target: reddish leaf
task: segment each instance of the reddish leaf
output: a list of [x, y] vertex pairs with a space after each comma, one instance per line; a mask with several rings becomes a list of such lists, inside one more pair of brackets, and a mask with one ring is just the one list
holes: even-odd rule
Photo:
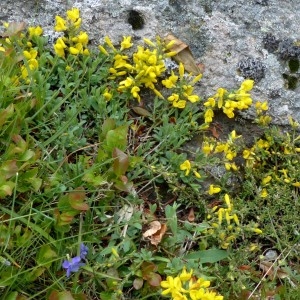
[[117, 148], [114, 148], [112, 155], [113, 159], [114, 157], [113, 170], [114, 172], [117, 176], [124, 175], [128, 169], [129, 163], [128, 155], [124, 153], [124, 152]]
[[80, 187], [69, 193], [68, 197], [69, 201], [69, 202], [72, 208], [78, 210], [82, 211], [86, 211], [89, 209], [89, 205], [88, 204], [83, 202], [85, 198], [85, 192], [83, 188]]
[[75, 300], [72, 295], [71, 292], [67, 291], [60, 292], [56, 291], [52, 291], [50, 295], [49, 296], [49, 300]]
[[161, 276], [158, 274], [153, 272], [149, 272], [151, 273], [147, 274], [145, 278], [149, 284], [150, 285], [156, 287], [160, 286], [160, 284], [162, 280]]

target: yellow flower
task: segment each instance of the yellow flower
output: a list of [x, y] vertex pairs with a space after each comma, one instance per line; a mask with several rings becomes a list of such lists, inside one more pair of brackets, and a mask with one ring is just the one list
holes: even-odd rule
[[140, 103], [140, 97], [138, 93], [140, 90], [140, 88], [136, 86], [133, 86], [131, 90], [131, 93], [135, 99], [136, 98]]
[[81, 31], [78, 36], [77, 39], [78, 37], [78, 42], [82, 44], [84, 46], [86, 46], [88, 43], [89, 38], [87, 33], [85, 32], [83, 32]]
[[161, 294], [164, 295], [170, 294], [171, 293], [172, 295], [177, 293], [181, 291], [182, 290], [182, 286], [180, 278], [178, 277], [173, 278], [172, 276], [167, 276], [167, 277], [166, 281], [161, 281], [160, 286], [165, 289]]
[[107, 36], [106, 35], [104, 39], [107, 44], [111, 49], [115, 50], [115, 48], [112, 43], [109, 37]]
[[209, 142], [203, 142], [202, 147], [202, 151], [207, 155], [211, 153], [214, 147], [213, 145], [208, 143]]
[[131, 36], [125, 37], [124, 35], [123, 40], [121, 43], [121, 49], [120, 47], [121, 52], [122, 50], [127, 49], [131, 47], [132, 47], [133, 43], [131, 43]]
[[214, 113], [212, 109], [207, 109], [205, 112], [204, 116], [205, 122], [206, 123], [211, 123], [213, 119], [214, 115]]
[[62, 38], [60, 38], [62, 37], [58, 38], [54, 46], [55, 53], [60, 57], [64, 57], [65, 55], [64, 49], [67, 47], [64, 42]]
[[55, 18], [56, 24], [54, 28], [56, 29], [54, 30], [58, 32], [67, 30], [66, 21], [62, 18], [60, 16], [56, 16]]
[[72, 47], [69, 47], [69, 52], [73, 55], [78, 55], [80, 51], [76, 48]]
[[257, 228], [253, 228], [252, 231], [258, 234], [262, 234], [263, 232], [261, 229]]
[[179, 65], [179, 74], [181, 78], [184, 76], [184, 66], [181, 62]]
[[162, 83], [165, 87], [170, 89], [171, 88], [175, 87], [175, 85], [178, 79], [178, 76], [174, 75], [174, 73], [172, 70], [171, 75], [168, 79], [162, 80]]
[[196, 178], [200, 179], [201, 177], [200, 173], [194, 170], [193, 171], [193, 172]]
[[180, 280], [183, 282], [187, 281], [191, 279], [193, 273], [193, 269], [190, 270], [190, 272], [187, 272], [185, 267], [184, 267], [182, 272], [179, 276]]
[[143, 39], [146, 44], [153, 47], [156, 47], [156, 45], [150, 40], [146, 38]]
[[211, 184], [209, 188], [209, 192], [208, 190], [209, 195], [211, 195], [219, 193], [221, 190], [221, 188], [212, 184]]
[[262, 190], [260, 194], [261, 197], [264, 198], [268, 196], [268, 193], [266, 189], [262, 189]]
[[78, 8], [72, 8], [72, 9], [67, 11], [67, 15], [68, 19], [72, 21], [74, 24], [79, 18], [80, 12]]
[[130, 77], [127, 77], [127, 78], [119, 83], [119, 85], [124, 85], [125, 87], [129, 87], [133, 85], [134, 84], [134, 80]]
[[180, 166], [180, 170], [185, 171], [185, 176], [188, 176], [190, 172], [191, 168], [191, 165], [189, 160], [185, 160]]
[[206, 102], [205, 101], [204, 106], [209, 107], [207, 106], [214, 107], [215, 107], [216, 102], [214, 98], [210, 97], [211, 98], [208, 98]]
[[43, 29], [39, 26], [35, 27], [30, 27], [28, 28], [29, 36], [30, 37], [36, 36], [40, 36], [43, 32]]
[[106, 55], [108, 55], [108, 53], [104, 47], [100, 45], [98, 47], [101, 52]]
[[106, 100], [106, 101], [110, 101], [112, 97], [112, 95], [113, 94], [109, 93], [110, 92], [106, 89], [103, 94], [103, 95]]
[[183, 109], [183, 107], [184, 109], [186, 105], [186, 101], [184, 100], [179, 100], [177, 101], [173, 101], [173, 103], [172, 103], [174, 107]]
[[241, 85], [240, 90], [247, 91], [245, 92], [252, 90], [254, 83], [254, 81], [253, 80], [247, 79], [248, 80], [244, 80]]
[[210, 286], [210, 281], [206, 280], [202, 278], [199, 278], [196, 282], [192, 280], [189, 283], [189, 289], [192, 290], [198, 290], [202, 288], [206, 288]]
[[199, 96], [197, 95], [191, 95], [187, 97], [190, 102], [194, 103], [198, 101], [199, 101]]
[[269, 175], [265, 177], [262, 179], [262, 184], [265, 185], [269, 183], [272, 179], [273, 178]]

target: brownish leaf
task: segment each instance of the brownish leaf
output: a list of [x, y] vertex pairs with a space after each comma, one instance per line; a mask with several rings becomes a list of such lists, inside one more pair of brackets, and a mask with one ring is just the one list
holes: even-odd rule
[[161, 224], [161, 228], [156, 233], [151, 236], [150, 241], [151, 244], [156, 246], [161, 242], [162, 238], [164, 235], [167, 229], [167, 228], [166, 224]]
[[195, 220], [195, 215], [194, 210], [192, 207], [190, 210], [187, 218], [189, 222], [194, 222]]
[[165, 39], [165, 43], [167, 44], [172, 41], [176, 41], [175, 42], [169, 50], [172, 52], [176, 52], [177, 54], [173, 57], [179, 64], [180, 62], [183, 64], [186, 71], [193, 73], [193, 75], [197, 75], [202, 73], [200, 69], [197, 64], [196, 64], [193, 56], [187, 44], [186, 44], [171, 34], [169, 34]]
[[150, 228], [146, 231], [143, 233], [143, 237], [146, 237], [144, 238], [151, 236], [156, 233], [160, 230], [162, 225], [161, 224], [159, 221], [152, 221], [149, 225]]
[[265, 261], [261, 261], [259, 265], [260, 269], [262, 269], [265, 274], [266, 274], [273, 279], [277, 278], [275, 277], [282, 279], [288, 277], [288, 275], [282, 268], [278, 267], [272, 262]]
[[147, 110], [141, 107], [133, 107], [132, 110], [137, 114], [141, 116], [143, 116], [147, 117], [151, 116], [151, 113]]

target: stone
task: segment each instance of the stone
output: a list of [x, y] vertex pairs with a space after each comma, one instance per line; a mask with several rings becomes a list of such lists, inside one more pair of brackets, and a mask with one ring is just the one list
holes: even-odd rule
[[[264, 68], [263, 74], [256, 83], [253, 93], [254, 100], [264, 101], [268, 100], [273, 122], [280, 125], [288, 124], [288, 115], [292, 116], [296, 121], [300, 122], [300, 83], [300, 72], [296, 67], [290, 68], [291, 64], [297, 66], [300, 53], [297, 42], [299, 38], [300, 26], [299, 18], [300, 12], [300, 2], [296, 0], [283, 1], [279, 0], [230, 0], [226, 1], [212, 0], [102, 0], [8, 0], [0, 2], [0, 21], [25, 21], [31, 25], [40, 25], [44, 28], [47, 35], [54, 37], [53, 27], [55, 14], [64, 16], [66, 10], [72, 7], [80, 8], [83, 21], [83, 30], [87, 31], [93, 44], [97, 45], [103, 41], [103, 37], [107, 35], [117, 44], [124, 36], [131, 35], [136, 42], [141, 41], [143, 37], [153, 39], [157, 35], [166, 36], [169, 32], [188, 44], [197, 62], [206, 66], [203, 78], [197, 86], [197, 91], [201, 97], [205, 98], [215, 93], [218, 87], [229, 89], [236, 89], [244, 79], [243, 74], [238, 69], [239, 62], [249, 58], [260, 61]], [[251, 119], [254, 115], [250, 113], [242, 113], [243, 117]], [[297, 61], [290, 62], [291, 58]]]

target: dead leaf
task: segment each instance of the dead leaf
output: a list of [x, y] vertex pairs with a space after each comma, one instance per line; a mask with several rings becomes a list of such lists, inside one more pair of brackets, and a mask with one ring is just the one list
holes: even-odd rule
[[150, 228], [148, 230], [143, 233], [143, 237], [147, 237], [151, 236], [157, 232], [161, 229], [161, 223], [158, 221], [153, 221], [149, 224]]
[[171, 34], [170, 34], [164, 39], [166, 44], [170, 43], [171, 41], [175, 41], [175, 43], [168, 49], [172, 52], [176, 52], [176, 54], [172, 58], [179, 63], [181, 62], [183, 64], [186, 71], [193, 73], [193, 75], [197, 75], [202, 73], [200, 68], [199, 67], [195, 62], [195, 60], [187, 44], [186, 44]]
[[189, 222], [194, 222], [195, 221], [195, 217], [194, 210], [192, 207], [190, 210], [187, 218]]
[[277, 278], [275, 277], [282, 279], [288, 277], [288, 275], [282, 268], [278, 267], [272, 262], [265, 261], [261, 261], [259, 265], [260, 269], [262, 269], [265, 274], [266, 274], [273, 279]]
[[13, 22], [9, 23], [8, 27], [7, 27], [5, 32], [1, 34], [1, 37], [6, 38], [6, 37], [10, 37], [15, 35], [19, 35], [25, 28], [26, 27], [26, 23], [24, 22]]
[[147, 117], [151, 116], [151, 113], [147, 110], [141, 107], [133, 107], [132, 110], [137, 114], [141, 116]]
[[146, 238], [148, 237], [150, 241], [151, 244], [157, 246], [161, 241], [167, 229], [167, 228], [166, 224], [162, 224], [158, 221], [153, 221], [149, 224], [150, 228], [148, 230], [143, 233], [143, 237]]
[[167, 228], [166, 224], [161, 224], [161, 228], [156, 233], [151, 236], [150, 242], [151, 244], [156, 246], [161, 242], [162, 238], [164, 235], [167, 229]]

